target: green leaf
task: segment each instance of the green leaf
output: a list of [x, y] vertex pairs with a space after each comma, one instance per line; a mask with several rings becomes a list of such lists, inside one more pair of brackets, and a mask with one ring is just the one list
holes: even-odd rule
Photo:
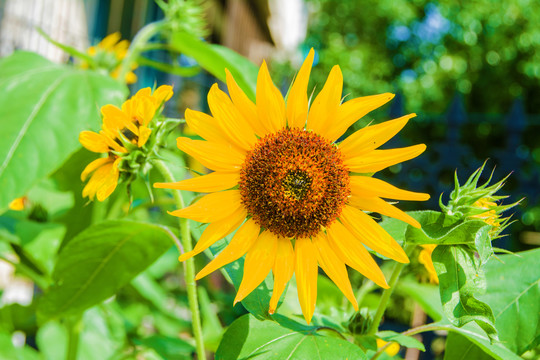
[[413, 337], [394, 332], [395, 331], [381, 331], [376, 334], [383, 340], [389, 342], [396, 342], [402, 346], [409, 348], [415, 348], [425, 352], [425, 346], [418, 340]]
[[192, 355], [195, 350], [195, 347], [184, 340], [177, 337], [176, 338], [158, 335], [154, 335], [147, 338], [141, 339], [134, 339], [135, 344], [144, 346], [153, 349], [165, 359], [169, 359], [188, 360], [193, 358]]
[[78, 313], [110, 297], [161, 256], [173, 243], [170, 231], [160, 226], [129, 221], [108, 221], [90, 227], [81, 233], [66, 245], [60, 253], [53, 274], [54, 284], [45, 293], [38, 306], [38, 315], [40, 319], [54, 318], [62, 315]]
[[343, 339], [339, 338], [322, 336], [317, 333], [316, 329], [307, 331], [298, 331], [282, 326], [271, 320], [260, 321], [248, 314], [239, 318], [228, 328], [216, 353], [216, 360], [243, 359], [257, 360], [268, 359], [333, 359], [337, 360], [344, 359], [367, 359], [365, 353], [357, 346]]
[[244, 57], [230, 49], [219, 45], [210, 44], [199, 39], [193, 35], [185, 32], [176, 32], [172, 35], [171, 46], [184, 55], [194, 58], [199, 64], [203, 68], [220, 80], [225, 82], [225, 67], [229, 70], [238, 84], [244, 91], [248, 97], [254, 100], [255, 96], [256, 84], [258, 69], [254, 64]]
[[501, 341], [507, 348], [520, 355], [540, 344], [540, 249], [517, 253], [520, 256], [512, 255], [501, 255], [499, 260], [492, 258], [485, 268], [487, 284], [487, 292], [478, 298], [489, 303], [494, 313], [496, 327]]
[[20, 348], [13, 345], [10, 333], [0, 330], [0, 359], [19, 360], [38, 360], [42, 359], [39, 353], [34, 349], [28, 346], [25, 346]]
[[[459, 328], [444, 322], [436, 323], [432, 325], [439, 325], [438, 329], [456, 333], [466, 337], [470, 341], [479, 347], [494, 359], [501, 360], [521, 360], [521, 358], [507, 348], [501, 343], [497, 342], [493, 343], [484, 333], [482, 329], [474, 322], [470, 322]], [[473, 356], [466, 359], [475, 359]]]
[[476, 322], [488, 335], [493, 340], [497, 340], [497, 331], [494, 316], [490, 306], [474, 297], [486, 287], [485, 277], [475, 257], [475, 253], [465, 246], [439, 246], [433, 251], [432, 258], [435, 269], [439, 278], [439, 290], [444, 313], [454, 326], [460, 327], [472, 321]]
[[87, 129], [98, 129], [100, 124], [100, 106], [107, 104], [120, 104], [126, 94], [126, 87], [109, 77], [92, 71], [84, 71], [70, 66], [55, 64], [34, 53], [26, 52], [18, 52], [0, 60], [0, 126], [2, 130], [2, 140], [0, 144], [0, 209], [6, 208], [10, 201], [25, 194], [38, 180], [48, 175], [61, 165], [72, 153], [80, 147], [78, 136], [81, 131]]
[[464, 336], [460, 335], [461, 334], [450, 332], [447, 338], [445, 349], [444, 360], [467, 360], [471, 359], [480, 360], [490, 360], [494, 358], [489, 355], [480, 347], [475, 344]]
[[421, 230], [408, 225], [405, 234], [405, 239], [408, 244], [419, 244], [455, 245], [462, 244], [474, 245], [482, 240], [477, 239], [477, 236], [484, 238], [492, 227], [481, 220], [468, 220], [464, 221], [454, 217], [435, 211], [423, 211], [421, 212], [409, 212], [408, 214], [414, 217], [422, 226]]

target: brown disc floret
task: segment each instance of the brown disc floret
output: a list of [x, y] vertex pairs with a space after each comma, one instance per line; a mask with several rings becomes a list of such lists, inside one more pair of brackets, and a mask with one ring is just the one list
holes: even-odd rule
[[248, 152], [241, 170], [239, 186], [243, 203], [249, 214], [262, 228], [284, 237], [307, 237], [316, 235], [322, 228], [327, 226], [338, 217], [350, 194], [349, 181], [349, 172], [343, 164], [342, 156], [338, 148], [317, 134], [299, 129], [284, 129], [279, 132], [267, 135], [259, 140], [252, 150]]

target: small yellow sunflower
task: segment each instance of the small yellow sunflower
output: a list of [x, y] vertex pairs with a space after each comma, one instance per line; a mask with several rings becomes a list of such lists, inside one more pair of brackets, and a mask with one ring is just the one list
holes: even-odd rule
[[423, 144], [399, 149], [375, 150], [401, 130], [413, 114], [380, 124], [361, 129], [340, 143], [335, 143], [355, 121], [392, 99], [393, 95], [388, 93], [353, 99], [342, 103], [342, 74], [338, 65], [334, 67], [321, 91], [309, 107], [307, 88], [314, 55], [312, 49], [292, 85], [286, 102], [271, 80], [266, 63], [262, 64], [258, 74], [255, 104], [251, 102], [226, 70], [226, 80], [230, 97], [214, 85], [208, 93], [208, 103], [213, 116], [187, 109], [185, 116], [187, 125], [207, 141], [177, 138], [178, 147], [215, 172], [206, 175], [173, 183], [157, 183], [155, 187], [210, 193], [192, 205], [175, 211], [170, 214], [209, 224], [193, 250], [180, 256], [179, 260], [183, 261], [201, 252], [220, 239], [237, 230], [227, 247], [196, 275], [196, 280], [246, 254], [243, 277], [234, 302], [242, 300], [260, 284], [272, 270], [274, 278], [273, 294], [269, 306], [269, 314], [274, 313], [280, 297], [292, 275], [296, 274], [299, 300], [306, 322], [310, 323], [316, 302], [318, 265], [330, 277], [354, 306], [358, 307], [347, 273], [346, 265], [355, 269], [382, 287], [388, 288], [384, 275], [365, 247], [405, 264], [409, 259], [399, 244], [364, 211], [373, 211], [400, 219], [416, 227], [421, 226], [416, 220], [382, 199], [427, 200], [430, 195], [401, 190], [383, 181], [359, 173], [373, 173], [421, 154], [427, 148]]
[[172, 86], [162, 85], [152, 93], [150, 88], [141, 89], [130, 99], [124, 102], [121, 109], [113, 105], [106, 105], [101, 108], [103, 119], [102, 128], [99, 133], [91, 131], [84, 131], [79, 134], [79, 142], [88, 150], [98, 153], [105, 153], [106, 157], [94, 160], [85, 168], [81, 175], [81, 180], [85, 181], [90, 175], [90, 179], [83, 190], [83, 197], [89, 197], [92, 201], [96, 196], [99, 201], [105, 200], [115, 189], [118, 183], [120, 170], [120, 162], [125, 154], [136, 148], [142, 148], [146, 143], [152, 131], [149, 127], [151, 121], [164, 102], [170, 99], [173, 95]]
[[[121, 35], [118, 31], [107, 36], [99, 43], [95, 46], [92, 46], [87, 49], [87, 54], [94, 58], [97, 68], [103, 68], [108, 70], [112, 78], [118, 78], [120, 67], [120, 62], [125, 58], [130, 44], [128, 40], [121, 40]], [[138, 67], [137, 64], [133, 64], [130, 72], [126, 73], [125, 80], [127, 84], [134, 84], [137, 80], [137, 76], [132, 72]], [[80, 63], [82, 68], [89, 68], [90, 66], [88, 62], [84, 61]]]

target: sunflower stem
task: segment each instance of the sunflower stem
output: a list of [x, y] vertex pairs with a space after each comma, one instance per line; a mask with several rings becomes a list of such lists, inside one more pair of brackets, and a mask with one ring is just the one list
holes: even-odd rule
[[[197, 358], [200, 360], [205, 360], [206, 356], [204, 348], [204, 341], [202, 331], [202, 326], [198, 301], [196, 283], [194, 279], [195, 273], [194, 259], [190, 258], [184, 261], [184, 278], [186, 285], [189, 306], [191, 311], [193, 332], [196, 344]], [[184, 251], [188, 252], [192, 250], [192, 246], [191, 237], [188, 220], [184, 218], [179, 218], [179, 222], [181, 241]], [[170, 170], [162, 160], [154, 159], [152, 162], [154, 166], [160, 173], [166, 182], [176, 182]], [[184, 202], [179, 190], [172, 190], [173, 195], [177, 208], [184, 208]]]
[[[396, 262], [390, 278], [389, 284], [389, 288], [384, 290], [380, 301], [371, 325], [367, 333], [369, 335], [373, 335], [377, 333], [380, 324], [385, 311], [388, 305], [389, 299], [393, 292], [401, 273], [401, 272], [406, 264]], [[404, 250], [408, 255], [414, 246], [407, 245]]]
[[117, 79], [122, 83], [125, 83], [125, 78], [128, 73], [131, 69], [132, 64], [138, 60], [140, 54], [144, 51], [151, 38], [160, 32], [167, 24], [166, 22], [162, 21], [156, 21], [158, 22], [153, 22], [146, 25], [138, 31], [132, 42], [127, 54], [122, 61], [118, 75]]

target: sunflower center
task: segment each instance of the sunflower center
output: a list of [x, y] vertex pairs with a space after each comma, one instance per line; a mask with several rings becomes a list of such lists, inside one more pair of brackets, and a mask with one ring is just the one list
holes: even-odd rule
[[276, 133], [265, 136], [248, 152], [241, 170], [239, 186], [243, 204], [248, 212], [259, 225], [277, 235], [288, 237], [307, 237], [316, 235], [322, 228], [327, 226], [338, 217], [350, 194], [348, 169], [343, 165], [343, 158], [338, 148], [317, 134], [298, 129], [284, 129]]
[[297, 200], [301, 200], [307, 193], [312, 183], [312, 179], [304, 171], [298, 170], [293, 170], [288, 172], [282, 182], [282, 186], [284, 191], [285, 196], [292, 197]]

